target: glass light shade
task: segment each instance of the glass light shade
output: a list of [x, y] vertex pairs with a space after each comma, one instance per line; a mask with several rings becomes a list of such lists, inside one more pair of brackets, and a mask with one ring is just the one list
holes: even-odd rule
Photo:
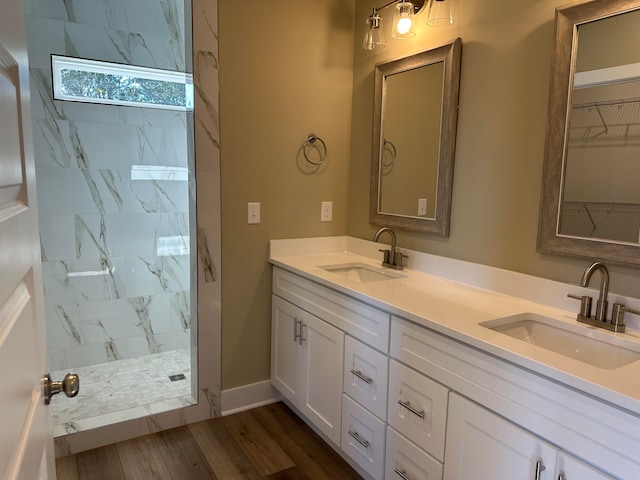
[[447, 26], [453, 24], [454, 20], [452, 6], [452, 0], [430, 0], [428, 14], [427, 25], [436, 27], [437, 26]]
[[381, 28], [381, 18], [374, 8], [372, 15], [366, 20], [366, 22], [368, 27], [365, 32], [362, 47], [367, 50], [371, 50], [380, 49], [385, 47], [384, 37]]
[[414, 7], [412, 3], [407, 1], [402, 0], [395, 7], [392, 31], [392, 35], [394, 38], [405, 39], [415, 36], [414, 21]]

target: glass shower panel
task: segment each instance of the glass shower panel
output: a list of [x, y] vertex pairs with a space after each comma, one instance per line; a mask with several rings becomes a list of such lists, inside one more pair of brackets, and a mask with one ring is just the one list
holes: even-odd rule
[[[193, 115], [191, 111], [53, 100], [51, 55], [142, 67], [189, 74], [191, 70], [191, 4], [182, 0], [30, 0], [27, 7], [28, 43], [30, 60], [34, 142], [49, 361], [52, 377], [61, 379], [68, 370], [80, 374], [80, 394], [74, 398], [57, 398], [51, 405], [55, 436], [63, 435], [196, 403], [197, 390], [193, 350], [196, 344], [195, 195], [193, 136]], [[126, 80], [130, 91], [135, 91], [137, 81]]]

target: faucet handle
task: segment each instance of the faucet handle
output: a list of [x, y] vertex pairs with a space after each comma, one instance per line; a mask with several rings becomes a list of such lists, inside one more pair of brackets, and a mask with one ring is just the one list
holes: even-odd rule
[[586, 318], [590, 318], [591, 312], [592, 298], [586, 295], [581, 296], [573, 294], [567, 294], [567, 297], [581, 301], [579, 316]]
[[611, 322], [614, 326], [622, 327], [622, 330], [616, 330], [624, 332], [624, 313], [628, 311], [629, 312], [636, 315], [640, 315], [640, 311], [629, 307], [619, 303], [614, 303], [612, 311], [612, 315]]
[[383, 263], [389, 264], [390, 262], [390, 250], [386, 249], [379, 249], [378, 251], [382, 252], [383, 254]]
[[400, 267], [404, 267], [404, 259], [409, 258], [409, 256], [399, 251], [396, 251], [394, 260], [393, 264]]

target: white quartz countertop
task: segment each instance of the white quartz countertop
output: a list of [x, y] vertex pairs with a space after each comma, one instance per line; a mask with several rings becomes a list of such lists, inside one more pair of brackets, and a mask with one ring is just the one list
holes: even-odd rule
[[[522, 298], [459, 282], [409, 268], [402, 271], [403, 278], [366, 282], [359, 282], [325, 270], [321, 266], [355, 262], [380, 267], [380, 263], [369, 256], [345, 251], [332, 252], [330, 247], [293, 249], [275, 247], [271, 246], [270, 263], [395, 315], [411, 321], [524, 368], [545, 376], [640, 416], [640, 360], [615, 369], [599, 368], [494, 331], [479, 324], [486, 321], [523, 314], [536, 314], [576, 326], [577, 301], [573, 312], [564, 310]], [[587, 336], [607, 338], [615, 343], [621, 340], [635, 342], [640, 352], [640, 336], [637, 331], [627, 328], [627, 333], [621, 334], [579, 324]], [[483, 273], [481, 268], [476, 274]]]

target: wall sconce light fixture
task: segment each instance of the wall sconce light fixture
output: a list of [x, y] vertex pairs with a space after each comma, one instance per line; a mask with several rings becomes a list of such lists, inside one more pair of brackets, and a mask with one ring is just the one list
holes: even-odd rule
[[384, 35], [381, 29], [382, 19], [378, 12], [396, 3], [391, 34], [394, 38], [403, 39], [411, 38], [415, 36], [415, 15], [423, 10], [427, 2], [429, 4], [427, 25], [432, 26], [441, 26], [453, 24], [453, 15], [451, 6], [452, 0], [394, 0], [378, 8], [373, 8], [372, 14], [367, 18], [366, 22], [368, 27], [365, 33], [362, 47], [367, 50], [371, 50], [380, 49], [385, 47]]

